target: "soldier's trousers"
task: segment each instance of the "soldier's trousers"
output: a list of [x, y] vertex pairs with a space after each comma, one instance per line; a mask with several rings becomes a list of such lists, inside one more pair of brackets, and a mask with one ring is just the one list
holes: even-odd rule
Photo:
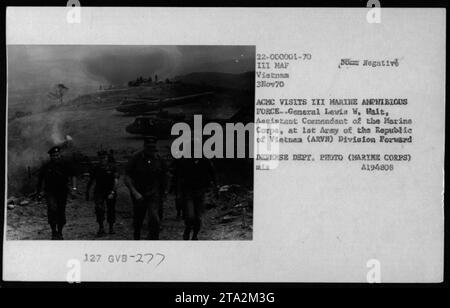
[[204, 190], [194, 190], [192, 191], [184, 192], [181, 197], [181, 201], [183, 205], [183, 211], [185, 222], [185, 231], [189, 233], [191, 228], [196, 236], [201, 227], [201, 218], [204, 211]]
[[147, 213], [148, 217], [148, 240], [159, 240], [160, 221], [162, 214], [163, 203], [162, 196], [156, 193], [149, 196], [144, 196], [141, 200], [137, 200], [132, 197], [133, 205], [133, 216], [134, 238], [135, 240], [139, 240], [141, 235], [141, 230]]
[[47, 205], [48, 222], [52, 227], [57, 225], [61, 227], [66, 224], [66, 217], [65, 213], [67, 198], [67, 192], [46, 192], [45, 196]]
[[109, 193], [101, 192], [94, 192], [95, 211], [96, 217], [98, 223], [101, 224], [105, 221], [105, 212], [106, 214], [106, 219], [109, 225], [115, 223], [116, 215], [115, 215], [116, 193], [112, 199], [108, 199]]

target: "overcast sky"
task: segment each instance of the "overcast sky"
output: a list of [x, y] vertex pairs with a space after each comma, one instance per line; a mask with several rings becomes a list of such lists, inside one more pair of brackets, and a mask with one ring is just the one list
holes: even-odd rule
[[248, 71], [254, 71], [255, 51], [254, 46], [147, 46], [69, 45], [9, 45], [7, 50], [8, 68], [8, 86], [10, 90], [30, 89], [41, 88], [45, 90], [56, 83], [65, 83], [71, 88], [97, 88], [101, 84], [121, 85], [139, 76], [148, 77], [157, 74], [160, 80], [194, 72], [211, 72], [242, 73]]

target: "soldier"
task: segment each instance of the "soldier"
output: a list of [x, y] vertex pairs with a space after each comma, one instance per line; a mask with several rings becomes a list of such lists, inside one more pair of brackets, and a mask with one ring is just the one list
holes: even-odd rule
[[173, 180], [175, 181], [174, 186], [176, 190], [176, 194], [177, 210], [182, 208], [185, 224], [185, 229], [183, 235], [183, 240], [189, 240], [191, 231], [193, 231], [191, 240], [198, 240], [198, 236], [201, 226], [201, 219], [204, 209], [204, 196], [206, 191], [211, 184], [213, 185], [215, 193], [217, 197], [217, 186], [215, 174], [210, 160], [203, 158], [180, 158], [175, 161], [175, 167]]
[[126, 168], [125, 183], [129, 189], [133, 205], [133, 210], [134, 240], [140, 240], [142, 224], [148, 211], [149, 227], [148, 240], [159, 240], [160, 222], [162, 214], [162, 209], [165, 192], [167, 176], [167, 169], [164, 160], [156, 154], [156, 137], [146, 137], [144, 140], [144, 149], [135, 154], [130, 160]]
[[107, 215], [107, 222], [109, 225], [109, 234], [114, 234], [113, 226], [115, 222], [115, 206], [117, 195], [116, 191], [119, 177], [115, 164], [108, 162], [108, 153], [105, 151], [98, 152], [99, 162], [90, 172], [90, 179], [87, 185], [86, 194], [86, 200], [89, 201], [90, 188], [95, 181], [96, 183], [94, 190], [94, 197], [96, 218], [99, 225], [97, 236], [101, 236], [105, 234], [104, 226], [103, 225], [105, 218], [105, 211]]
[[116, 162], [114, 155], [114, 150], [112, 149], [109, 150], [108, 158], [108, 162], [113, 163], [115, 164]]
[[48, 152], [50, 156], [50, 161], [44, 163], [39, 172], [38, 178], [37, 189], [38, 196], [41, 196], [42, 185], [44, 184], [45, 199], [47, 204], [48, 222], [50, 225], [52, 232], [52, 240], [62, 240], [63, 238], [62, 231], [66, 221], [65, 211], [68, 193], [69, 193], [68, 182], [70, 177], [72, 180], [72, 190], [76, 192], [76, 179], [74, 171], [71, 165], [67, 161], [63, 160], [60, 154], [61, 150], [60, 146], [56, 146], [51, 148]]

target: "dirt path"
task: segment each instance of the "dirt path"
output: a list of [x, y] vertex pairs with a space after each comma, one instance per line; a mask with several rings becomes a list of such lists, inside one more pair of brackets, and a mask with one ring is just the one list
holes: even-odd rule
[[[130, 196], [122, 183], [119, 187], [116, 208], [116, 215], [115, 234], [111, 235], [107, 234], [102, 237], [95, 237], [98, 227], [95, 216], [93, 201], [84, 201], [84, 194], [80, 194], [73, 198], [69, 198], [66, 211], [67, 223], [63, 232], [65, 240], [133, 240], [132, 209]], [[199, 240], [252, 240], [252, 231], [251, 227], [243, 227], [241, 215], [226, 215], [226, 223], [223, 218], [225, 214], [229, 213], [230, 209], [227, 203], [220, 199], [211, 198], [207, 196], [206, 201], [208, 209], [203, 218], [203, 225], [199, 235]], [[7, 211], [7, 240], [50, 240], [51, 233], [47, 223], [46, 204], [32, 201], [27, 205], [18, 205], [13, 209]], [[162, 223], [163, 228], [160, 234], [160, 240], [181, 240], [185, 222], [176, 219], [176, 213], [173, 196], [169, 195], [164, 204], [164, 217]], [[79, 187], [80, 193], [85, 191], [85, 181], [81, 181]], [[252, 227], [252, 218], [251, 212], [247, 217], [246, 222]], [[144, 237], [148, 231], [146, 222], [142, 233]]]

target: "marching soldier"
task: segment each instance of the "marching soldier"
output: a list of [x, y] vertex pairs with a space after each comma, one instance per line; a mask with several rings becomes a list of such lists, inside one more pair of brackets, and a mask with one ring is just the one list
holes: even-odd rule
[[44, 189], [47, 206], [48, 222], [50, 225], [52, 232], [52, 240], [63, 240], [62, 230], [66, 222], [66, 218], [65, 211], [67, 199], [69, 192], [68, 183], [70, 177], [72, 181], [72, 190], [76, 192], [76, 180], [75, 173], [72, 166], [67, 161], [63, 160], [60, 154], [61, 150], [60, 146], [56, 146], [51, 148], [48, 152], [50, 159], [48, 162], [44, 163], [39, 172], [38, 178], [37, 189], [38, 196], [41, 196], [42, 185], [44, 185]]
[[103, 225], [105, 218], [105, 211], [107, 216], [106, 220], [109, 225], [109, 234], [114, 234], [114, 230], [113, 228], [115, 221], [115, 206], [117, 195], [116, 193], [119, 175], [116, 168], [115, 164], [108, 162], [108, 153], [105, 151], [98, 152], [99, 162], [90, 172], [90, 179], [87, 185], [86, 194], [86, 200], [89, 201], [89, 196], [91, 187], [94, 182], [96, 183], [94, 190], [94, 197], [96, 218], [99, 225], [97, 236], [101, 236], [105, 234], [104, 226]]
[[169, 194], [174, 194], [175, 198], [176, 218], [176, 220], [180, 220], [183, 216], [184, 218], [183, 211], [183, 202], [181, 194], [181, 181], [177, 181], [175, 177], [178, 163], [179, 159], [173, 159], [170, 165], [170, 175], [171, 173], [170, 182]]
[[204, 196], [207, 189], [212, 184], [217, 197], [217, 186], [215, 174], [210, 160], [203, 158], [180, 158], [175, 161], [174, 176], [173, 180], [175, 181], [174, 185], [176, 193], [177, 210], [182, 208], [185, 224], [185, 229], [183, 235], [183, 240], [189, 240], [192, 230], [192, 240], [198, 240], [198, 236], [201, 226], [201, 219], [204, 209]]
[[159, 240], [160, 223], [165, 192], [167, 176], [167, 169], [164, 160], [156, 154], [156, 137], [146, 137], [144, 140], [144, 149], [133, 156], [127, 165], [125, 177], [125, 183], [129, 189], [133, 205], [134, 240], [140, 240], [141, 230], [146, 213], [148, 214], [149, 224], [148, 240]]

